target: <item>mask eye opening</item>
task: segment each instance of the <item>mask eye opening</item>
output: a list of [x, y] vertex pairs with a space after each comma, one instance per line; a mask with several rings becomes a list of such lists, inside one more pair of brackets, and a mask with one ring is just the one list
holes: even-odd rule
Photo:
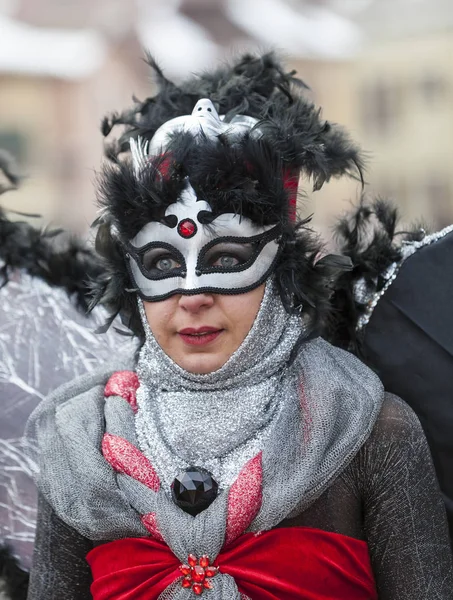
[[[157, 280], [175, 277], [186, 277], [186, 263], [183, 255], [178, 249], [169, 243], [156, 241], [147, 244], [141, 248], [137, 249], [130, 244], [127, 245], [127, 252], [129, 255], [129, 260], [134, 260], [143, 276], [151, 280]], [[157, 266], [150, 269], [146, 262], [147, 254], [150, 254], [155, 263], [159, 260], [168, 259], [173, 260], [177, 266], [168, 270], [159, 269]]]
[[[276, 226], [270, 230], [252, 237], [246, 237], [226, 236], [215, 239], [204, 246], [199, 253], [196, 269], [198, 275], [213, 273], [233, 273], [243, 271], [249, 268], [257, 259], [265, 245], [274, 240], [280, 235], [280, 227]], [[228, 267], [212, 264], [215, 256], [215, 249], [219, 246], [219, 259], [222, 254], [226, 256], [230, 255], [238, 259], [237, 263]]]

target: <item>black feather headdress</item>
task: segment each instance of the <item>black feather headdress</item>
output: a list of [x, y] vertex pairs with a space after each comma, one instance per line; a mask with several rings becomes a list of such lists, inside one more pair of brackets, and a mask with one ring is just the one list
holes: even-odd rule
[[[142, 102], [137, 101], [130, 110], [107, 117], [102, 123], [102, 131], [105, 137], [118, 127], [122, 128], [116, 140], [106, 143], [107, 162], [99, 178], [99, 201], [101, 213], [98, 219], [97, 249], [105, 261], [105, 275], [96, 281], [93, 305], [102, 302], [115, 314], [121, 314], [124, 323], [136, 334], [142, 334], [133, 287], [125, 265], [125, 245], [147, 222], [164, 220], [166, 208], [177, 200], [187, 178], [198, 196], [209, 202], [213, 216], [233, 212], [263, 226], [277, 224], [281, 227], [281, 251], [273, 273], [288, 311], [303, 309], [312, 316], [313, 326], [318, 327], [326, 317], [333, 280], [337, 272], [346, 266], [347, 261], [329, 257], [318, 260], [323, 249], [307, 227], [307, 221], [296, 222], [291, 203], [300, 176], [312, 181], [315, 191], [333, 177], [347, 175], [362, 181], [362, 163], [358, 149], [340, 128], [322, 119], [319, 110], [303, 96], [305, 84], [294, 76], [296, 72], [286, 73], [273, 53], [257, 57], [246, 55], [230, 66], [224, 66], [212, 72], [192, 77], [178, 86], [167, 79], [151, 57], [147, 60], [157, 76], [158, 93]], [[191, 114], [197, 101], [209, 97], [226, 125], [240, 115], [255, 119], [255, 126], [232, 144], [227, 134], [214, 139], [183, 132], [175, 133], [162, 155], [151, 158], [144, 174], [137, 179], [130, 156], [130, 139], [150, 141], [162, 125], [177, 117]]]

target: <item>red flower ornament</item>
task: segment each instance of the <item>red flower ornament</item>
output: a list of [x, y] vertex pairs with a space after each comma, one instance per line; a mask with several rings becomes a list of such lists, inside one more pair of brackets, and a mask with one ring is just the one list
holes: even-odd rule
[[191, 588], [196, 595], [201, 595], [205, 589], [212, 589], [212, 584], [210, 580], [217, 574], [219, 570], [218, 567], [212, 566], [208, 557], [204, 555], [198, 560], [196, 556], [192, 554], [189, 554], [188, 559], [188, 564], [180, 565], [179, 569], [184, 576], [182, 583], [182, 588]]

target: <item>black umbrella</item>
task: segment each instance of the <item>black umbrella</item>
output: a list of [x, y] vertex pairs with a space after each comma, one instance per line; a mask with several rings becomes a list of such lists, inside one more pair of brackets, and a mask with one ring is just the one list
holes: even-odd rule
[[341, 219], [337, 230], [342, 252], [351, 258], [354, 266], [352, 272], [343, 274], [337, 286], [333, 301], [336, 310], [332, 324], [327, 336], [333, 343], [353, 351], [378, 373], [387, 390], [399, 396], [409, 404], [418, 415], [427, 437], [446, 507], [452, 541], [453, 538], [453, 225], [428, 236], [420, 226], [406, 233], [397, 231], [398, 217], [396, 209], [388, 202], [378, 200], [370, 204], [363, 201], [355, 211]]

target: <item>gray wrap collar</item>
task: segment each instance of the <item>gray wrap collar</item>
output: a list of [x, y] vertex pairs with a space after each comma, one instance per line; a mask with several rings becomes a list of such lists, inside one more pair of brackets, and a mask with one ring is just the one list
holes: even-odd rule
[[279, 414], [294, 394], [287, 386], [292, 378], [288, 376], [288, 360], [297, 341], [304, 333], [300, 317], [289, 315], [284, 309], [272, 282], [268, 282], [255, 322], [241, 346], [218, 371], [201, 375], [192, 374], [177, 366], [159, 347], [144, 317], [146, 341], [141, 350], [137, 366], [140, 385], [137, 395], [138, 411], [136, 415], [136, 430], [140, 448], [155, 465], [161, 479], [168, 489], [176, 476], [189, 466], [203, 467], [211, 472], [222, 488], [230, 486], [235, 480], [244, 464], [262, 450]]

